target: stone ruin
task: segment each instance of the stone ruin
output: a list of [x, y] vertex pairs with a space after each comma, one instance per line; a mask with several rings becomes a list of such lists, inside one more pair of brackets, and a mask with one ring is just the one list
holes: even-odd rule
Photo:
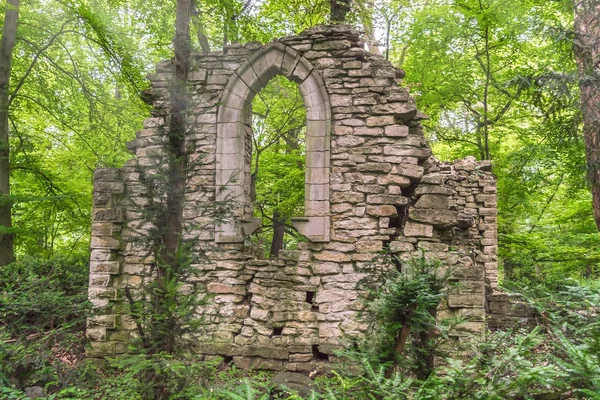
[[[359, 32], [347, 26], [318, 26], [268, 44], [231, 45], [218, 52], [192, 54], [189, 83], [193, 106], [188, 113], [189, 128], [185, 140], [189, 158], [184, 209], [185, 238], [204, 259], [194, 265], [199, 274], [190, 282], [209, 295], [209, 303], [198, 311], [205, 323], [197, 338], [199, 358], [221, 356], [240, 367], [307, 372], [336, 358], [333, 352], [365, 333], [366, 325], [359, 317], [363, 292], [356, 285], [384, 248], [403, 261], [422, 254], [439, 259], [454, 270], [452, 279], [460, 282], [440, 308], [440, 315], [459, 315], [469, 318], [450, 333], [458, 342], [484, 335], [488, 319], [506, 312], [506, 299], [497, 294], [497, 230], [496, 185], [490, 163], [468, 158], [450, 164], [434, 160], [419, 123], [424, 117], [401, 82], [404, 73], [382, 57], [368, 53]], [[153, 102], [152, 116], [144, 121], [144, 127], [127, 146], [136, 156], [119, 169], [100, 169], [95, 172], [89, 296], [97, 312], [88, 322], [89, 357], [113, 356], [127, 352], [129, 340], [137, 334], [135, 323], [125, 312], [124, 287], [140, 287], [155, 261], [149, 248], [135, 241], [151, 228], [143, 217], [144, 209], [153, 199], [145, 177], [163, 162], [168, 120], [172, 62], [161, 62], [149, 77], [153, 87], [147, 93]], [[278, 73], [297, 83], [306, 107], [305, 213], [292, 221], [295, 228], [308, 239], [295, 250], [282, 251], [276, 260], [256, 257], [247, 239], [259, 226], [250, 201], [251, 116], [249, 107], [253, 97]], [[203, 213], [218, 201], [236, 200], [234, 219], [218, 220]]]

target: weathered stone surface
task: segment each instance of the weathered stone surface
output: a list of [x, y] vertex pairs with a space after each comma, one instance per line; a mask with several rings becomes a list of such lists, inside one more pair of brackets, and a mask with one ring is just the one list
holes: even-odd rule
[[435, 195], [430, 195], [426, 194], [426, 195], [421, 196], [415, 205], [416, 208], [445, 209], [448, 209], [450, 200], [449, 196]]
[[[310, 378], [305, 375], [299, 373], [287, 372], [283, 372], [276, 374], [273, 378], [273, 382], [278, 385], [284, 386], [297, 392], [300, 396], [304, 398], [308, 398], [314, 390], [314, 386], [313, 382]], [[312, 354], [308, 360], [301, 359], [299, 360], [292, 360], [295, 361], [310, 361]]]
[[34, 386], [30, 387], [26, 387], [24, 390], [26, 396], [31, 399], [37, 399], [46, 398], [46, 395], [43, 388], [39, 386]]
[[281, 370], [283, 367], [283, 361], [281, 360], [266, 359], [259, 357], [233, 356], [233, 361], [236, 367], [247, 370], [251, 369], [256, 370]]
[[414, 221], [429, 224], [439, 228], [449, 228], [457, 225], [458, 215], [456, 211], [435, 209], [414, 208], [409, 211], [409, 218]]
[[408, 237], [433, 237], [433, 226], [424, 224], [417, 223], [407, 222], [404, 229], [404, 235]]

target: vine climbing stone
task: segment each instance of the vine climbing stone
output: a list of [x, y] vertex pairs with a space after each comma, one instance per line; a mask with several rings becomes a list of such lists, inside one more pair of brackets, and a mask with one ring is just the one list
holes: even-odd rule
[[[426, 117], [417, 108], [407, 89], [401, 85], [404, 72], [380, 56], [367, 53], [360, 32], [343, 25], [313, 27], [296, 36], [282, 38], [267, 44], [230, 45], [220, 52], [192, 53], [188, 84], [193, 107], [188, 111], [186, 143], [188, 162], [184, 211], [184, 237], [199, 257], [194, 266], [198, 273], [189, 284], [199, 285], [210, 303], [197, 310], [205, 322], [197, 335], [199, 357], [225, 356], [239, 367], [308, 372], [336, 359], [334, 352], [367, 331], [358, 314], [363, 293], [357, 285], [386, 250], [403, 262], [422, 253], [439, 259], [454, 271], [452, 279], [461, 281], [441, 307], [441, 313], [464, 316], [468, 319], [450, 332], [459, 341], [483, 335], [486, 329], [486, 291], [493, 294], [497, 285], [496, 184], [489, 162], [470, 158], [446, 164], [433, 158], [419, 122]], [[134, 320], [124, 312], [124, 288], [138, 288], [148, 277], [155, 259], [141, 239], [153, 228], [142, 216], [153, 199], [146, 178], [167, 162], [165, 154], [172, 63], [163, 61], [149, 78], [153, 85], [144, 95], [153, 105], [153, 113], [128, 147], [135, 156], [120, 169], [98, 169], [95, 174], [89, 297], [98, 313], [88, 321], [87, 334], [91, 341], [88, 357], [112, 356], [127, 352], [129, 340], [137, 334]], [[257, 258], [246, 240], [261, 225], [254, 215], [250, 195], [251, 118], [250, 107], [253, 96], [278, 74], [298, 83], [306, 110], [305, 214], [293, 219], [293, 226], [308, 239], [295, 250], [281, 251], [278, 258], [269, 260]], [[207, 212], [217, 204], [229, 204], [233, 212], [223, 220]]]

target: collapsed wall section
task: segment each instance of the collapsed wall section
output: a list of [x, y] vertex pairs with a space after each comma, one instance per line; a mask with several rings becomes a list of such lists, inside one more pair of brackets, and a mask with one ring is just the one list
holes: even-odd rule
[[[228, 46], [223, 52], [192, 54], [188, 84], [192, 107], [187, 112], [188, 130], [185, 137], [188, 162], [184, 210], [184, 240], [192, 246], [195, 274], [185, 284], [198, 289], [208, 304], [197, 309], [203, 328], [196, 333], [199, 357], [224, 356], [239, 367], [310, 371], [335, 358], [334, 351], [365, 335], [367, 325], [358, 317], [364, 292], [357, 286], [384, 252], [395, 253], [400, 261], [422, 255], [438, 258], [453, 271], [452, 279], [459, 281], [441, 312], [462, 315], [468, 319], [451, 333], [455, 338], [485, 334], [485, 283], [497, 283], [496, 210], [496, 188], [489, 164], [469, 159], [447, 164], [433, 160], [419, 122], [422, 118], [406, 88], [399, 86], [404, 73], [379, 56], [366, 52], [360, 33], [346, 26], [320, 26], [266, 45], [255, 43]], [[89, 295], [98, 315], [87, 322], [91, 357], [112, 356], [127, 352], [127, 345], [137, 334], [136, 324], [127, 311], [127, 292], [132, 293], [152, 277], [155, 260], [150, 241], [162, 224], [147, 216], [165, 201], [162, 174], [167, 165], [165, 128], [168, 124], [171, 64], [164, 61], [150, 77], [152, 88], [144, 94], [153, 105], [153, 116], [144, 122], [144, 128], [128, 146], [135, 156], [123, 168], [98, 170], [95, 175]], [[306, 191], [305, 214], [294, 219], [295, 228], [308, 239], [292, 251], [282, 251], [277, 259], [264, 260], [256, 255], [248, 239], [259, 227], [249, 195], [251, 140], [250, 105], [252, 98], [274, 75], [283, 75], [299, 85], [307, 112]]]

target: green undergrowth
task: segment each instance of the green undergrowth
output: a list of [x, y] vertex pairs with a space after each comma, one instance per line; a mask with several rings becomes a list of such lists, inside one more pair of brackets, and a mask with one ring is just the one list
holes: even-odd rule
[[[110, 360], [101, 365], [84, 360], [83, 354], [85, 341], [83, 332], [89, 308], [86, 302], [87, 265], [80, 260], [55, 259], [49, 260], [26, 259], [0, 270], [0, 399], [26, 399], [25, 390], [34, 386], [42, 387], [48, 399], [257, 399], [301, 399], [300, 395], [273, 383], [271, 372], [242, 371], [220, 358], [202, 361], [190, 356], [140, 352]], [[333, 372], [314, 376], [314, 393], [307, 398], [332, 400], [351, 399], [600, 399], [600, 279], [567, 280], [561, 284], [541, 285], [520, 288], [538, 315], [536, 329], [488, 333], [485, 340], [463, 348], [454, 358], [438, 359], [433, 369], [424, 375], [415, 360], [420, 356], [417, 338], [408, 338], [405, 353], [396, 358], [374, 356], [373, 350], [361, 343], [340, 355], [341, 364], [333, 364]], [[414, 276], [392, 273], [387, 279], [388, 290], [375, 297], [365, 318], [378, 319], [377, 305], [397, 309], [396, 317], [388, 315], [384, 320], [405, 317], [399, 304], [389, 297], [396, 290], [404, 290], [407, 304], [422, 296], [428, 285], [427, 276]], [[390, 327], [381, 322], [375, 328], [379, 335], [396, 335], [400, 326]], [[436, 332], [438, 342], [443, 345], [443, 325], [426, 325], [426, 331]], [[164, 396], [156, 391], [157, 383], [164, 391]], [[401, 292], [392, 297], [399, 300]], [[428, 317], [427, 324], [435, 323]], [[436, 285], [433, 292], [440, 293]]]

